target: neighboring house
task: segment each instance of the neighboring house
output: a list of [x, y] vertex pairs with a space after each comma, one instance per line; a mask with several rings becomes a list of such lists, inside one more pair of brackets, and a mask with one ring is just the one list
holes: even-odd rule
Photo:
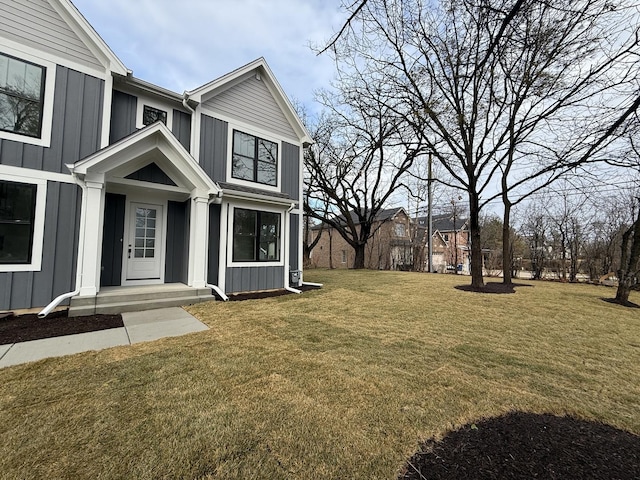
[[211, 299], [211, 285], [226, 293], [286, 288], [297, 284], [296, 271], [302, 268], [302, 155], [310, 137], [263, 58], [257, 60], [196, 89], [179, 94], [135, 78], [98, 35], [69, 0], [0, 0], [0, 310], [44, 307], [58, 296], [71, 297], [82, 313], [96, 311], [99, 295], [110, 287], [175, 284], [192, 290], [188, 300]]
[[[403, 208], [394, 208], [380, 211], [372, 228], [373, 235], [368, 242], [365, 251], [365, 268], [390, 270], [410, 268], [412, 260], [411, 221]], [[320, 234], [321, 238], [311, 252], [310, 261], [312, 266], [327, 268], [353, 268], [355, 254], [354, 250], [335, 229], [325, 224], [322, 230], [319, 225], [311, 228], [314, 238]], [[351, 216], [355, 219], [355, 215]]]
[[[433, 271], [441, 273], [457, 270], [467, 274], [470, 270], [470, 250], [468, 224], [468, 220], [464, 218], [455, 218], [455, 225], [454, 219], [451, 214], [432, 215], [432, 259]], [[417, 225], [419, 233], [417, 238], [423, 238], [426, 245], [427, 217], [417, 217]], [[429, 268], [425, 263], [425, 269]]]

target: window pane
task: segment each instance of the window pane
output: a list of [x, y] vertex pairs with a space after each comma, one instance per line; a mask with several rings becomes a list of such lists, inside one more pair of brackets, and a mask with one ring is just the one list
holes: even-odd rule
[[232, 176], [235, 178], [253, 181], [254, 177], [254, 161], [250, 159], [236, 155], [234, 155], [232, 165]]
[[258, 159], [261, 161], [276, 164], [277, 160], [277, 145], [274, 143], [263, 139], [259, 139], [258, 146]]
[[275, 261], [279, 260], [279, 227], [280, 215], [276, 213], [261, 212], [260, 239], [260, 260], [271, 261]]
[[142, 248], [140, 247], [144, 247], [144, 244], [145, 240], [141, 238], [136, 238], [135, 241], [135, 247]]
[[255, 236], [243, 236], [237, 235], [234, 236], [233, 253], [233, 261], [255, 261], [256, 259], [254, 250], [255, 248]]
[[166, 126], [167, 120], [167, 112], [159, 109], [144, 105], [143, 110], [143, 117], [142, 121], [145, 126], [152, 124], [159, 120], [163, 122]]
[[45, 71], [44, 67], [25, 62], [15, 58], [0, 54], [0, 130], [3, 130], [36, 137], [40, 136], [43, 101], [42, 94]]
[[238, 131], [234, 131], [233, 153], [252, 158], [255, 156], [255, 137]]
[[135, 255], [134, 253], [135, 258], [143, 258], [144, 256], [144, 249], [135, 249]]
[[242, 209], [234, 209], [234, 232], [238, 234], [255, 236], [256, 233], [255, 228], [256, 224], [257, 212], [252, 210]]
[[145, 252], [145, 258], [154, 258], [154, 249], [146, 249]]
[[0, 181], [0, 264], [30, 263], [33, 240], [33, 227], [35, 216], [35, 202], [37, 185]]
[[275, 185], [278, 183], [276, 182], [277, 170], [276, 165], [271, 163], [258, 162], [258, 169], [257, 182], [268, 185]]

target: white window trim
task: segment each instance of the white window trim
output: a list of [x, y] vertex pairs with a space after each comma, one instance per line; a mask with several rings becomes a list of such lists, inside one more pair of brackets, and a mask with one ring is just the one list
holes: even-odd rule
[[[249, 127], [238, 124], [228, 123], [228, 130], [227, 161], [226, 172], [226, 182], [232, 184], [240, 185], [252, 188], [275, 192], [280, 192], [282, 183], [281, 181], [282, 163], [282, 141], [278, 138], [264, 133]], [[234, 131], [238, 131], [275, 143], [278, 149], [276, 182], [275, 186], [234, 178], [232, 174], [233, 142], [233, 135]]]
[[[284, 240], [284, 217], [285, 211], [282, 209], [273, 208], [247, 203], [239, 203], [235, 204], [230, 204], [227, 210], [228, 214], [227, 225], [228, 225], [227, 232], [227, 267], [259, 267], [284, 266], [285, 249]], [[276, 213], [280, 215], [280, 226], [279, 245], [280, 261], [241, 262], [233, 261], [233, 247], [234, 225], [234, 217], [236, 208], [272, 213]]]
[[0, 272], [11, 272], [40, 271], [42, 264], [42, 256], [44, 236], [44, 228], [46, 204], [47, 186], [47, 179], [38, 179], [22, 176], [6, 174], [2, 173], [1, 180], [32, 185], [36, 185], [36, 200], [31, 258], [31, 263], [27, 264], [0, 264]]
[[147, 97], [141, 96], [137, 96], [136, 119], [136, 128], [140, 129], [146, 127], [143, 123], [143, 115], [144, 105], [149, 107], [167, 112], [167, 121], [166, 125], [168, 129], [172, 131], [173, 111], [172, 107], [162, 103], [156, 101]]
[[42, 67], [45, 69], [45, 77], [44, 94], [40, 137], [31, 137], [26, 135], [4, 131], [0, 131], [0, 139], [4, 139], [23, 143], [46, 147], [50, 147], [53, 119], [53, 107], [55, 91], [56, 69], [56, 64], [50, 61], [23, 51], [15, 49], [3, 43], [0, 47], [0, 51], [21, 60], [27, 61]]

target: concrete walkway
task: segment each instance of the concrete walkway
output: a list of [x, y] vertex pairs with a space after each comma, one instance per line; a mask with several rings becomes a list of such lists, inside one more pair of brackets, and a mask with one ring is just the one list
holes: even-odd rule
[[160, 338], [183, 335], [189, 333], [207, 330], [207, 326], [181, 308], [177, 307], [165, 308], [138, 312], [122, 313], [124, 327], [30, 341], [11, 344], [0, 345], [0, 368], [29, 362], [51, 357], [56, 357], [117, 346], [156, 340]]

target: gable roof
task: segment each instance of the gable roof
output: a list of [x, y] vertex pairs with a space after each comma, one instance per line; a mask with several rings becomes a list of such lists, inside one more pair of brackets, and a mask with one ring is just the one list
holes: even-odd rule
[[128, 70], [125, 66], [70, 0], [48, 0], [52, 7], [66, 20], [69, 25], [80, 37], [86, 43], [88, 48], [103, 62], [104, 66], [112, 72], [123, 76], [127, 74]]
[[293, 128], [302, 143], [312, 143], [311, 136], [297, 114], [264, 58], [261, 57], [247, 64], [193, 90], [189, 91], [185, 91], [184, 95], [189, 99], [194, 101], [200, 103], [221, 93], [245, 80], [248, 75], [254, 74], [259, 75], [264, 82], [274, 99]]
[[[455, 218], [455, 227], [452, 214], [439, 214], [432, 216], [432, 232], [450, 232], [464, 230], [467, 228], [467, 223], [468, 219], [459, 217]], [[427, 228], [428, 217], [418, 217], [418, 228]]]
[[203, 169], [162, 122], [158, 121], [76, 162], [67, 166], [74, 175], [85, 176], [90, 173], [103, 175], [112, 174], [124, 178], [128, 175], [153, 162], [177, 185], [188, 190], [198, 190], [204, 195], [218, 195], [221, 191], [220, 187], [210, 179]]

